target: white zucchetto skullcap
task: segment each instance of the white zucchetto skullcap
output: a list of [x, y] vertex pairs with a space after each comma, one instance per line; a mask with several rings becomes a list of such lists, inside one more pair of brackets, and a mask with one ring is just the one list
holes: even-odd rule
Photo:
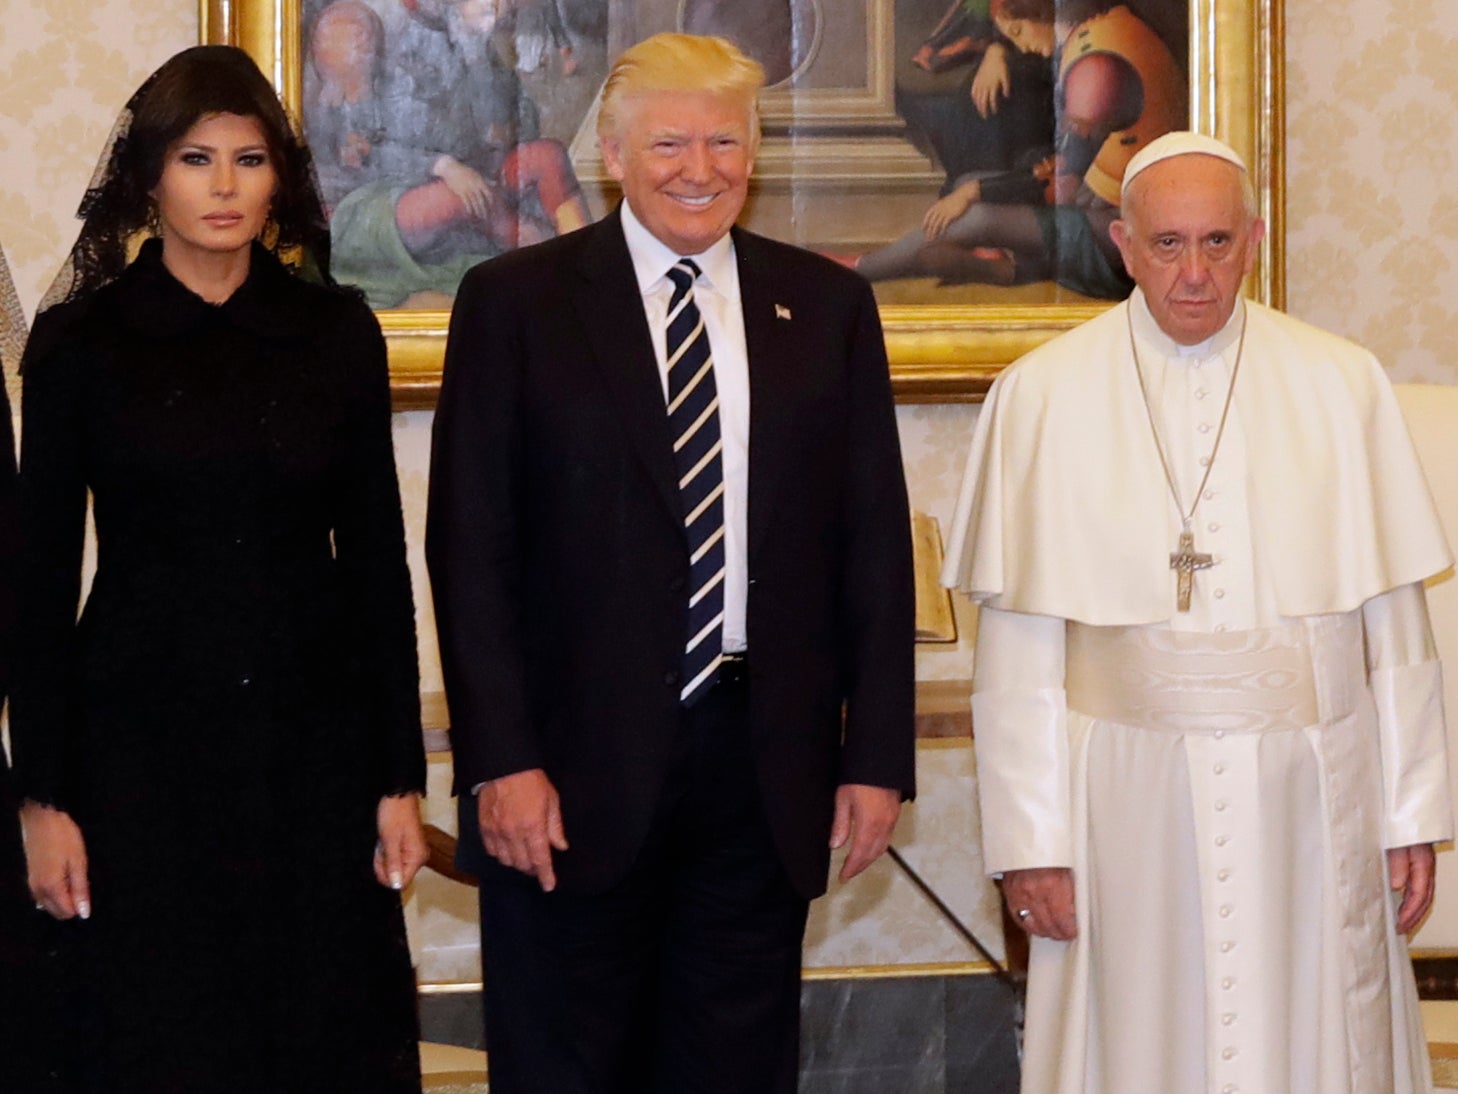
[[1125, 169], [1121, 185], [1121, 202], [1132, 180], [1145, 169], [1164, 160], [1184, 155], [1195, 154], [1212, 156], [1232, 163], [1243, 171], [1249, 170], [1240, 155], [1225, 143], [1213, 137], [1187, 131], [1173, 131], [1156, 138], [1132, 157]]

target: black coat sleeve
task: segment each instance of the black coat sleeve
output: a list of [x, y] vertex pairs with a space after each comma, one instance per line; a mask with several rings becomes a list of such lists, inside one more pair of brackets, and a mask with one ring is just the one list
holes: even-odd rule
[[18, 627], [24, 638], [18, 649], [10, 715], [17, 797], [65, 808], [67, 739], [74, 727], [76, 690], [72, 685], [87, 501], [84, 466], [83, 377], [86, 355], [80, 341], [64, 333], [71, 319], [69, 308], [57, 308], [41, 317], [32, 338], [24, 367], [21, 470], [18, 495], [23, 540], [19, 563]]
[[453, 310], [442, 384], [433, 430], [426, 545], [446, 689], [449, 701], [457, 794], [465, 794], [481, 782], [544, 765], [530, 721], [524, 667], [521, 508], [524, 503], [521, 398], [525, 364], [510, 309], [503, 306], [499, 285], [493, 293], [488, 267], [478, 267], [463, 282]]
[[915, 603], [909, 508], [883, 334], [874, 298], [867, 284], [860, 295], [848, 367], [850, 441], [845, 455], [841, 656], [846, 715], [839, 783], [883, 786], [900, 790], [906, 799], [915, 795], [914, 677]]

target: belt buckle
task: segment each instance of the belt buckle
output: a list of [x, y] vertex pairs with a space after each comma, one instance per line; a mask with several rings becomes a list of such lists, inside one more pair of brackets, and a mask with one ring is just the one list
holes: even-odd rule
[[749, 682], [749, 661], [747, 655], [742, 652], [723, 655], [718, 669], [717, 682], [721, 687], [746, 687]]

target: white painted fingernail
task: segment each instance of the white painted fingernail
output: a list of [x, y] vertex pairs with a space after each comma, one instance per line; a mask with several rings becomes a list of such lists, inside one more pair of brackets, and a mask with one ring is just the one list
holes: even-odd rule
[[392, 889], [396, 890], [400, 890], [404, 888], [403, 876], [400, 871], [392, 871], [389, 876]]
[[86, 920], [90, 918], [91, 914], [91, 906], [89, 901], [82, 900], [78, 902], [77, 906], [78, 914], [82, 920]]

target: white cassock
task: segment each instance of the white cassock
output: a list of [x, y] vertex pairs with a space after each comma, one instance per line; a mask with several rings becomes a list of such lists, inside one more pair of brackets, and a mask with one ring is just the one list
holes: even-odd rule
[[[973, 708], [987, 870], [1069, 866], [1075, 875], [1078, 937], [1070, 942], [1031, 940], [1023, 1094], [1388, 1094], [1431, 1089], [1407, 946], [1396, 934], [1383, 850], [1452, 837], [1440, 675], [1420, 582], [1451, 562], [1426, 484], [1385, 375], [1367, 351], [1257, 304], [1240, 305], [1225, 328], [1202, 346], [1183, 349], [1161, 333], [1139, 295], [1023, 358], [998, 378], [979, 417], [942, 580], [980, 602]], [[1216, 559], [1195, 577], [1190, 611], [1176, 612], [1176, 575], [1168, 566], [1182, 527], [1155, 445], [1130, 351], [1131, 320], [1155, 420], [1186, 509], [1214, 455], [1192, 527], [1196, 550]], [[1244, 321], [1245, 353], [1222, 442], [1213, 450]]]

